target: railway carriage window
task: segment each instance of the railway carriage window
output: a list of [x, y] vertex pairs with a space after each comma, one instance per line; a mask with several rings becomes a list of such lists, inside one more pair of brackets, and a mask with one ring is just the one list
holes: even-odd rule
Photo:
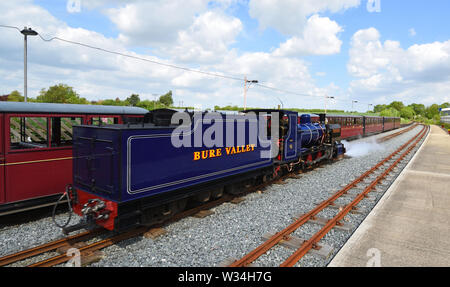
[[82, 118], [70, 117], [65, 118], [59, 117], [53, 117], [51, 120], [52, 133], [51, 134], [51, 147], [70, 146], [72, 145], [72, 131], [73, 125], [82, 125]]
[[45, 117], [10, 117], [10, 149], [25, 149], [48, 148], [48, 119]]
[[102, 125], [117, 124], [118, 122], [118, 118], [116, 117], [94, 117], [93, 119], [92, 117], [91, 124], [94, 125]]

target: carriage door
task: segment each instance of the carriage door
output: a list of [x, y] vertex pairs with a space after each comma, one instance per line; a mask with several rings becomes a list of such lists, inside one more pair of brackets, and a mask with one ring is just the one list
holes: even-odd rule
[[4, 165], [5, 163], [4, 146], [5, 140], [6, 142], [4, 131], [4, 115], [0, 113], [0, 203], [6, 202], [5, 201], [5, 169]]
[[284, 159], [287, 160], [295, 158], [297, 154], [297, 128], [298, 130], [297, 122], [298, 114], [296, 113], [288, 113], [287, 115], [289, 120], [288, 121], [289, 130], [286, 136], [285, 141], [284, 149], [285, 157]]

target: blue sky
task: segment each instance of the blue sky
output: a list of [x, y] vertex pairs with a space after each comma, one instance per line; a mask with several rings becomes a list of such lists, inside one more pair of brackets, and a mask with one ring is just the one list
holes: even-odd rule
[[[277, 96], [288, 106], [300, 108], [323, 108], [325, 95], [336, 97], [327, 107], [349, 110], [352, 98], [358, 100], [357, 110], [364, 111], [368, 103], [381, 104], [396, 100], [428, 104], [450, 101], [450, 66], [449, 1], [406, 1], [368, 0], [380, 3], [380, 12], [368, 12], [367, 0], [314, 0], [292, 1], [192, 0], [187, 3], [179, 0], [166, 1], [78, 0], [59, 1], [39, 0], [21, 0], [0, 5], [5, 13], [0, 16], [0, 24], [35, 27], [44, 37], [56, 36], [175, 65], [241, 77], [257, 79], [264, 84], [291, 92], [284, 93], [253, 86], [248, 93], [248, 106], [273, 107], [278, 104]], [[142, 98], [152, 99], [152, 94], [173, 90], [175, 101], [205, 107], [230, 103], [242, 106], [243, 82], [217, 79], [105, 54], [87, 49], [54, 42], [46, 43], [37, 38], [30, 40], [30, 96], [36, 96], [40, 89], [61, 82], [74, 86], [75, 90], [88, 99], [125, 98], [132, 93], [139, 93]], [[22, 56], [20, 36], [1, 27], [0, 53], [0, 75], [9, 75], [1, 80], [0, 94], [5, 94], [14, 89], [21, 91]], [[80, 11], [68, 11], [68, 2], [79, 4]]]

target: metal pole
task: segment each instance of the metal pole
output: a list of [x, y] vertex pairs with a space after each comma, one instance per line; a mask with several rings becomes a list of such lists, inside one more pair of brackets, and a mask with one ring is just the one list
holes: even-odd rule
[[247, 82], [247, 78], [245, 75], [244, 80], [244, 112], [246, 109], [246, 95], [247, 87], [246, 89], [247, 85], [246, 86]]
[[27, 102], [27, 35], [24, 35], [24, 102]]

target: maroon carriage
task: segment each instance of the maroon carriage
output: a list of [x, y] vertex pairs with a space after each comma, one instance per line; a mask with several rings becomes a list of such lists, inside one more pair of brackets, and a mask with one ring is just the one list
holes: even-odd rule
[[51, 205], [64, 190], [66, 185], [72, 181], [72, 125], [89, 124], [96, 125], [118, 123], [135, 122], [142, 118], [148, 111], [142, 108], [111, 106], [35, 103], [8, 102], [0, 102], [0, 216], [24, 210]]
[[374, 134], [383, 132], [383, 117], [377, 116], [364, 116], [363, 123], [364, 121], [364, 136], [366, 136]]
[[341, 139], [352, 139], [364, 136], [363, 135], [363, 116], [341, 115], [327, 115], [327, 120], [329, 124], [337, 124], [341, 125]]

